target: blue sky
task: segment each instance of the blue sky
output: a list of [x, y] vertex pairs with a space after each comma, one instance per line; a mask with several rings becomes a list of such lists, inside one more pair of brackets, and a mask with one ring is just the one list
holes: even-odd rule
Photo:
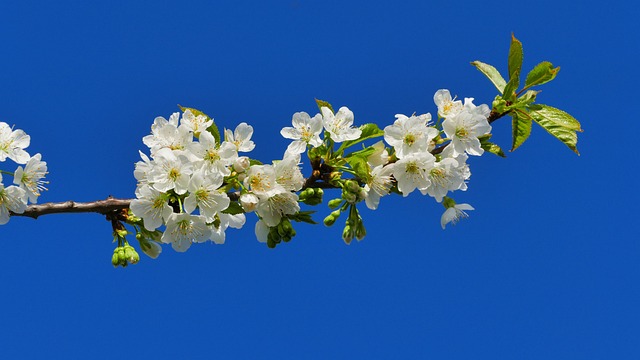
[[[492, 103], [495, 88], [468, 62], [480, 59], [504, 71], [511, 31], [524, 43], [524, 69], [546, 60], [562, 67], [557, 79], [544, 87], [538, 101], [566, 110], [582, 122], [578, 157], [538, 127], [522, 148], [502, 159], [488, 155], [470, 160], [472, 176], [467, 193], [456, 194], [456, 200], [475, 205], [470, 218], [443, 232], [439, 224], [442, 206], [423, 196], [384, 197], [378, 211], [362, 211], [369, 234], [364, 241], [345, 246], [338, 228], [299, 226], [297, 238], [272, 250], [254, 240], [252, 215], [244, 230], [228, 232], [225, 246], [205, 244], [178, 255], [167, 246], [158, 261], [144, 257], [139, 265], [115, 269], [110, 264], [112, 249], [110, 225], [98, 214], [50, 215], [36, 220], [16, 217], [0, 228], [0, 358], [112, 358], [116, 356], [167, 358], [545, 358], [639, 358], [640, 247], [634, 222], [637, 204], [634, 102], [638, 94], [635, 61], [640, 51], [632, 18], [638, 7], [625, 3], [606, 7], [566, 2], [372, 2], [318, 1], [234, 2], [232, 6], [203, 1], [169, 2], [118, 1], [96, 3], [64, 0], [56, 2], [3, 2], [0, 6], [0, 119], [31, 134], [30, 153], [41, 152], [49, 166], [51, 183], [41, 202], [134, 196], [133, 166], [153, 119], [177, 111], [177, 104], [199, 108], [215, 118], [218, 126], [232, 128], [244, 120], [255, 127], [256, 157], [265, 161], [280, 157], [288, 143], [278, 135], [296, 111], [316, 112], [314, 97], [352, 109], [356, 123], [391, 124], [396, 113], [435, 112], [433, 92], [444, 87], [460, 97], [474, 97], [477, 103]], [[509, 119], [494, 122], [494, 139], [506, 149], [510, 143]]]

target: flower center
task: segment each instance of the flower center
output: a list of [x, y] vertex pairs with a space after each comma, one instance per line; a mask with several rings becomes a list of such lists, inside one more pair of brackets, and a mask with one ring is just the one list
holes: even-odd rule
[[410, 146], [414, 144], [416, 140], [416, 138], [414, 134], [408, 133], [410, 134], [405, 135], [404, 139], [403, 140], [404, 143]]
[[455, 133], [456, 137], [461, 138], [465, 138], [469, 136], [469, 132], [466, 128], [462, 127], [457, 127]]

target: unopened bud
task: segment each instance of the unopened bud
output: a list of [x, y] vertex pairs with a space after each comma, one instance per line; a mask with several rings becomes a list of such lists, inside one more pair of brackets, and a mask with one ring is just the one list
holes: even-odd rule
[[353, 232], [351, 226], [347, 224], [344, 229], [343, 232], [342, 237], [345, 243], [349, 245], [353, 238]]
[[366, 229], [362, 221], [359, 221], [358, 225], [356, 227], [355, 235], [357, 240], [359, 241], [363, 239], [366, 235]]
[[233, 169], [239, 173], [242, 173], [246, 171], [250, 166], [250, 161], [248, 157], [246, 156], [239, 156], [235, 161], [233, 165]]
[[337, 199], [333, 199], [328, 202], [328, 205], [330, 209], [335, 209], [339, 207], [342, 204], [343, 200], [342, 198], [335, 198]]
[[249, 213], [255, 211], [256, 208], [259, 201], [258, 197], [256, 195], [252, 194], [242, 194], [240, 198], [240, 203], [245, 212]]

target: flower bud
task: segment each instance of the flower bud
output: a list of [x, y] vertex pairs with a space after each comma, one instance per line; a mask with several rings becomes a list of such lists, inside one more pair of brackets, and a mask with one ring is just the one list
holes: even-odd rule
[[349, 245], [353, 238], [353, 232], [351, 226], [347, 224], [344, 229], [343, 232], [342, 237], [345, 243]]
[[239, 156], [235, 161], [233, 165], [233, 169], [239, 173], [242, 173], [249, 169], [250, 165], [250, 161], [248, 157], [246, 156]]
[[333, 199], [328, 202], [328, 205], [330, 209], [335, 209], [339, 207], [342, 204], [343, 200], [342, 198], [335, 198], [337, 199]]
[[114, 252], [112, 256], [112, 265], [115, 267], [119, 266], [119, 257], [117, 251], [117, 247], [115, 251], [114, 249]]
[[355, 235], [357, 240], [359, 241], [363, 239], [366, 235], [366, 229], [364, 226], [363, 222], [360, 220], [357, 225], [356, 228]]
[[256, 195], [252, 194], [242, 194], [240, 198], [240, 203], [245, 212], [249, 213], [255, 211], [256, 208], [259, 201], [258, 197]]

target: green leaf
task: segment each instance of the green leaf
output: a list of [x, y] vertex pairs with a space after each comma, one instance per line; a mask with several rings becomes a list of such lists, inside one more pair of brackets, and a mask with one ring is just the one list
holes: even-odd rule
[[317, 99], [315, 99], [317, 105], [321, 113], [321, 109], [322, 107], [326, 107], [329, 108], [334, 114], [335, 112], [332, 107], [330, 103], [329, 102]]
[[223, 210], [222, 213], [234, 215], [244, 213], [244, 211], [242, 207], [238, 202], [234, 201], [232, 201], [227, 208], [228, 209]]
[[546, 83], [554, 79], [559, 71], [560, 67], [553, 68], [553, 65], [547, 61], [543, 61], [534, 67], [527, 75], [525, 83], [526, 88]]
[[491, 134], [487, 134], [480, 137], [479, 138], [479, 139], [481, 143], [481, 147], [486, 151], [494, 154], [501, 157], [506, 157], [506, 156], [503, 151], [498, 145], [493, 143], [489, 141], [492, 135]]
[[532, 126], [532, 120], [530, 116], [524, 110], [516, 109], [509, 113], [512, 117], [512, 122], [513, 140], [512, 147], [511, 151], [513, 151], [523, 144], [527, 140], [530, 135]]
[[519, 73], [513, 75], [504, 89], [503, 98], [503, 99], [507, 101], [514, 102], [516, 99], [516, 91], [519, 86]]
[[297, 213], [292, 215], [287, 215], [287, 219], [288, 218], [297, 222], [303, 222], [311, 224], [318, 224], [311, 217], [311, 215], [316, 212], [314, 211], [301, 211]]
[[371, 177], [370, 172], [370, 168], [367, 162], [367, 156], [359, 155], [352, 155], [345, 159], [349, 164], [356, 175], [363, 181], [368, 182]]
[[[215, 139], [217, 144], [221, 144], [220, 138], [220, 134], [218, 129], [214, 121], [211, 126], [209, 126], [206, 130], [210, 133], [212, 134]], [[195, 116], [203, 115], [204, 116], [209, 120], [214, 120], [206, 114], [201, 111], [194, 108], [184, 107], [178, 104], [178, 107], [184, 112], [187, 110], [191, 111]]]
[[473, 65], [481, 72], [491, 81], [501, 94], [503, 93], [506, 85], [506, 82], [502, 76], [496, 68], [488, 64], [483, 63], [479, 61], [475, 61], [470, 63]]
[[531, 114], [534, 120], [548, 132], [562, 142], [574, 152], [579, 155], [577, 148], [577, 135], [576, 131], [582, 131], [578, 122], [571, 116], [563, 111], [545, 105], [541, 105], [541, 109], [532, 111]]
[[362, 132], [359, 138], [355, 140], [351, 140], [343, 142], [337, 151], [339, 153], [343, 151], [347, 148], [353, 145], [369, 139], [375, 138], [379, 137], [384, 136], [384, 131], [379, 128], [376, 124], [372, 123], [368, 123], [361, 126], [359, 128]]
[[559, 109], [547, 105], [539, 104], [539, 108], [531, 112], [535, 119], [537, 117], [542, 117], [557, 124], [558, 125], [566, 128], [572, 130], [582, 132], [581, 126], [579, 122], [572, 116], [565, 112]]
[[516, 38], [512, 32], [512, 38], [508, 58], [508, 68], [510, 80], [517, 75], [519, 77], [521, 70], [523, 59], [523, 50], [522, 43]]

